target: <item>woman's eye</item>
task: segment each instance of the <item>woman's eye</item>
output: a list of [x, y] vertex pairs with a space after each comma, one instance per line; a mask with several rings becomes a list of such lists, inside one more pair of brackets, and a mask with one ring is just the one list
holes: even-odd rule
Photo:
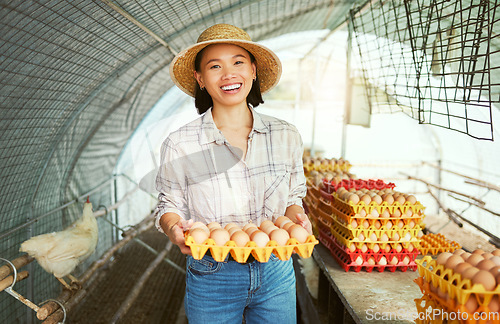
[[236, 60], [235, 65], [243, 64], [245, 62], [241, 61], [237, 61]]
[[219, 65], [214, 65], [209, 68], [211, 69], [216, 69], [220, 67]]

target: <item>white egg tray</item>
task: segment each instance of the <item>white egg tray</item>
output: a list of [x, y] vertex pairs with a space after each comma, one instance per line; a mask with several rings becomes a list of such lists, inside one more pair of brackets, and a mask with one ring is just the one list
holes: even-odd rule
[[247, 243], [245, 247], [238, 247], [234, 241], [229, 241], [223, 246], [216, 245], [214, 240], [210, 238], [201, 244], [197, 244], [187, 231], [186, 236], [185, 244], [190, 247], [193, 258], [197, 260], [201, 260], [209, 249], [212, 257], [218, 262], [224, 261], [229, 253], [230, 253], [234, 260], [240, 263], [245, 263], [251, 254], [257, 262], [267, 262], [272, 254], [273, 254], [283, 261], [290, 259], [291, 255], [295, 253], [304, 258], [307, 258], [311, 256], [315, 245], [319, 243], [314, 235], [310, 235], [304, 243], [300, 243], [294, 238], [290, 238], [285, 246], [280, 246], [273, 240], [269, 241], [265, 247], [258, 247], [255, 242], [251, 241]]

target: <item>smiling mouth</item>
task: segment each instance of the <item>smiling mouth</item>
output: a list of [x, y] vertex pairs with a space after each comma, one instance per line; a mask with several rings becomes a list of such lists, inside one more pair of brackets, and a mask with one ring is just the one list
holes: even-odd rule
[[236, 84], [233, 84], [225, 86], [222, 86], [221, 89], [225, 91], [229, 91], [238, 89], [243, 85], [240, 83]]

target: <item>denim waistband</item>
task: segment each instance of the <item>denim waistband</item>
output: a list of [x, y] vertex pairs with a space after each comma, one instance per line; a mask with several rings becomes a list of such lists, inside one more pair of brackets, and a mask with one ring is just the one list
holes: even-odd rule
[[[255, 262], [256, 260], [252, 254], [250, 254], [247, 259], [244, 263], [248, 263]], [[228, 254], [228, 258], [227, 256], [226, 261], [231, 262], [237, 262], [232, 256], [229, 252]], [[211, 252], [210, 250], [207, 250], [205, 254], [211, 257], [212, 257]]]

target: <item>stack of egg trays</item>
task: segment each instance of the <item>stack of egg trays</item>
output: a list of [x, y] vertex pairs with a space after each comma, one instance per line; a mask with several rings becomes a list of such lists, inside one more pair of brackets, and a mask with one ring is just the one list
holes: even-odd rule
[[[352, 252], [338, 242], [337, 238], [333, 235], [331, 233], [325, 232], [323, 228], [319, 228], [319, 239], [324, 246], [328, 248], [332, 255], [343, 269], [347, 272], [351, 269], [358, 273], [363, 269], [367, 272], [372, 272], [374, 268], [381, 272], [387, 270], [393, 272], [397, 270], [404, 272], [408, 269], [415, 271], [417, 266], [416, 265], [415, 260], [418, 254], [418, 250], [414, 249], [411, 253], [404, 249], [399, 253], [395, 249], [391, 249], [390, 252], [383, 252], [381, 251], [375, 252], [369, 248], [366, 252], [362, 252], [359, 248]], [[398, 263], [394, 265], [388, 264], [384, 265], [376, 264], [371, 264], [367, 261], [372, 257], [378, 263], [383, 256], [390, 260], [395, 256], [398, 260]], [[363, 263], [359, 265], [356, 261], [358, 257], [362, 257]], [[403, 259], [407, 256], [410, 259], [408, 264], [403, 263]]]
[[417, 312], [418, 316], [416, 316], [415, 321], [416, 324], [444, 324], [446, 323], [441, 316], [424, 316], [427, 314], [443, 314], [445, 310], [441, 307], [439, 303], [438, 303], [427, 295], [423, 295], [422, 297], [414, 300], [416, 304]]
[[281, 261], [289, 260], [294, 251], [303, 258], [307, 258], [311, 256], [315, 245], [319, 243], [314, 235], [310, 235], [304, 243], [300, 243], [294, 238], [290, 238], [285, 246], [280, 246], [273, 240], [269, 241], [265, 247], [258, 247], [254, 241], [249, 241], [245, 247], [238, 247], [234, 241], [229, 241], [223, 246], [216, 245], [214, 240], [210, 238], [201, 244], [197, 244], [187, 231], [185, 239], [185, 244], [190, 247], [191, 252], [194, 259], [201, 260], [209, 249], [212, 257], [218, 262], [224, 261], [229, 253], [237, 262], [242, 263], [246, 262], [250, 254], [259, 262], [267, 262], [272, 254], [276, 255]]
[[435, 255], [442, 252], [452, 252], [460, 248], [461, 248], [460, 244], [454, 241], [448, 240], [443, 234], [439, 233], [436, 234], [431, 233], [424, 235], [420, 238], [421, 240], [419, 248], [421, 254], [424, 255], [430, 254]]
[[[473, 320], [473, 315], [468, 312], [464, 305], [473, 293], [479, 305], [477, 312], [482, 312], [489, 313], [490, 311], [488, 306], [493, 296], [500, 296], [500, 286], [497, 286], [495, 290], [491, 291], [485, 290], [483, 286], [478, 284], [472, 285], [471, 279], [462, 279], [460, 274], [455, 274], [452, 269], [447, 268], [442, 265], [438, 265], [434, 259], [430, 256], [425, 256], [421, 259], [416, 261], [419, 275], [414, 281], [415, 281], [424, 295], [427, 296], [436, 303], [443, 309], [449, 312], [461, 312], [469, 314], [468, 318]], [[435, 292], [431, 290], [431, 286], [440, 289], [448, 294], [449, 298], [445, 299], [438, 296]], [[477, 323], [474, 321], [469, 321], [466, 323]]]

